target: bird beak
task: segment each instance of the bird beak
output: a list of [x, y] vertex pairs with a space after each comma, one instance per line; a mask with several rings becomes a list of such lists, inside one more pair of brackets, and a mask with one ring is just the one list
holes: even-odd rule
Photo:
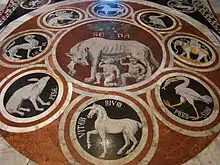
[[175, 78], [171, 78], [167, 80], [170, 82], [174, 82], [179, 80], [178, 79], [174, 77]]

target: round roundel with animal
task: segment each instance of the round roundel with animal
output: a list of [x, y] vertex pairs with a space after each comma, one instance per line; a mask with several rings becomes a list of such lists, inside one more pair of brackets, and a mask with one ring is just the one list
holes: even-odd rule
[[[94, 102], [90, 104], [81, 111], [77, 119], [77, 122], [75, 130], [75, 134], [77, 135], [77, 139], [81, 147], [88, 153], [97, 158], [101, 158], [107, 160], [115, 160], [126, 156], [135, 150], [140, 141], [142, 134], [142, 124], [140, 119], [137, 113], [132, 107], [125, 103], [117, 100], [111, 99], [102, 99]], [[85, 125], [83, 131], [80, 124], [84, 121]], [[105, 131], [105, 136], [100, 132]], [[102, 144], [105, 142], [107, 144]]]
[[210, 116], [212, 114], [214, 106], [214, 101], [209, 91], [201, 84], [195, 80], [189, 77], [185, 76], [174, 76], [165, 80], [162, 84], [160, 90], [160, 96], [165, 107], [173, 114], [182, 119], [190, 121], [199, 121], [204, 120]]
[[197, 10], [195, 6], [194, 6], [192, 1], [188, 0], [169, 0], [167, 3], [168, 6], [181, 12], [188, 13], [192, 13], [196, 11]]
[[[151, 79], [151, 76], [157, 72], [161, 64], [163, 53], [162, 47], [160, 43], [152, 33], [134, 25], [123, 21], [92, 21], [80, 25], [76, 28], [74, 28], [63, 35], [57, 45], [56, 52], [56, 59], [63, 74], [74, 81], [79, 81], [87, 84], [104, 87], [120, 87], [134, 84]], [[83, 29], [84, 33], [80, 33]], [[70, 40], [72, 42], [66, 42]]]
[[[59, 90], [58, 88], [58, 84], [57, 82], [52, 76], [45, 73], [33, 73], [21, 77], [13, 82], [7, 89], [4, 96], [3, 100], [3, 104], [7, 112], [14, 117], [23, 118], [33, 117], [42, 113], [46, 111], [55, 101], [58, 95]], [[55, 93], [52, 97], [51, 93]]]
[[155, 11], [146, 11], [142, 13], [139, 16], [140, 21], [145, 25], [151, 27], [155, 28], [156, 29], [169, 29], [174, 26], [174, 22], [175, 22], [172, 17], [167, 15], [167, 14], [161, 12]]
[[43, 20], [46, 25], [50, 27], [57, 28], [62, 28], [72, 24], [78, 20], [79, 20], [80, 16], [76, 11], [69, 9], [58, 9], [60, 10], [56, 10], [46, 15]]
[[7, 43], [3, 49], [4, 49], [4, 52], [3, 57], [7, 60], [13, 62], [20, 62], [30, 60], [37, 56], [42, 55], [48, 47], [48, 37], [42, 33], [27, 33], [29, 34], [24, 34], [19, 36]]
[[128, 12], [128, 8], [124, 5], [120, 3], [107, 2], [105, 3], [101, 2], [103, 3], [99, 3], [93, 6], [91, 10], [92, 10], [91, 12], [95, 15], [101, 17], [109, 18], [110, 17], [114, 18], [115, 17], [121, 17], [127, 14]]
[[196, 66], [206, 66], [212, 64], [215, 59], [215, 55], [213, 51], [210, 46], [207, 45], [207, 44], [200, 40], [193, 37], [181, 36], [173, 38], [169, 42], [170, 48], [175, 57], [179, 59], [185, 63], [190, 64]]
[[30, 9], [28, 10], [36, 9], [44, 5], [46, 5], [50, 3], [52, 1], [50, 0], [25, 0], [27, 1], [22, 1], [20, 6], [25, 9]]

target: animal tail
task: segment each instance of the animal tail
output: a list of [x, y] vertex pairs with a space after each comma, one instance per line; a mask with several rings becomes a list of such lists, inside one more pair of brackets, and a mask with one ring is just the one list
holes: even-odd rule
[[123, 13], [127, 12], [126, 11], [125, 7], [123, 10]]
[[9, 44], [7, 50], [6, 49], [7, 53], [10, 49], [15, 43], [15, 41], [13, 41], [13, 42]]
[[210, 96], [206, 95], [202, 96], [204, 102], [208, 104], [212, 102], [212, 98]]
[[140, 122], [136, 121], [137, 124], [139, 128], [142, 128], [142, 124]]
[[174, 44], [175, 53], [178, 54], [179, 52], [177, 48], [177, 43], [176, 42], [178, 41], [175, 41]]

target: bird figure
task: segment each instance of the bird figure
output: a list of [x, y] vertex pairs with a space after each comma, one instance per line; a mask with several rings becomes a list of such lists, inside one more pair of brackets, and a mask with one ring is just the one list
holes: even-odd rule
[[192, 89], [187, 87], [190, 83], [190, 81], [188, 78], [181, 76], [177, 76], [179, 77], [174, 77], [167, 79], [163, 87], [161, 88], [164, 90], [166, 90], [166, 88], [171, 82], [182, 81], [184, 82], [180, 84], [175, 87], [176, 96], [177, 95], [181, 96], [180, 97], [180, 102], [176, 104], [171, 105], [168, 101], [164, 100], [163, 100], [165, 105], [173, 109], [178, 106], [183, 105], [181, 104], [186, 103], [186, 101], [190, 104], [191, 104], [196, 114], [196, 116], [191, 116], [189, 117], [193, 120], [197, 120], [201, 117], [200, 116], [197, 109], [195, 105], [195, 101], [201, 101], [207, 104], [209, 104], [212, 102], [212, 98], [211, 97], [207, 95], [203, 95], [203, 96], [198, 93]]

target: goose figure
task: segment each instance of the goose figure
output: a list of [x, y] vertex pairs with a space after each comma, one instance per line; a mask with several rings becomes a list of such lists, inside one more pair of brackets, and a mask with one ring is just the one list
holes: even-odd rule
[[164, 101], [165, 105], [173, 109], [178, 106], [182, 105], [182, 104], [187, 102], [192, 105], [193, 108], [196, 114], [195, 116], [191, 116], [189, 117], [193, 120], [197, 120], [201, 117], [200, 116], [197, 109], [195, 105], [195, 101], [201, 101], [207, 104], [208, 104], [212, 103], [212, 99], [210, 96], [206, 95], [201, 95], [192, 89], [188, 87], [190, 83], [190, 81], [188, 78], [181, 76], [177, 77], [174, 77], [167, 80], [162, 88], [162, 89], [166, 90], [166, 88], [171, 82], [182, 81], [184, 82], [180, 84], [175, 87], [176, 96], [177, 95], [181, 96], [180, 97], [180, 102], [176, 104], [171, 105], [168, 101]]

